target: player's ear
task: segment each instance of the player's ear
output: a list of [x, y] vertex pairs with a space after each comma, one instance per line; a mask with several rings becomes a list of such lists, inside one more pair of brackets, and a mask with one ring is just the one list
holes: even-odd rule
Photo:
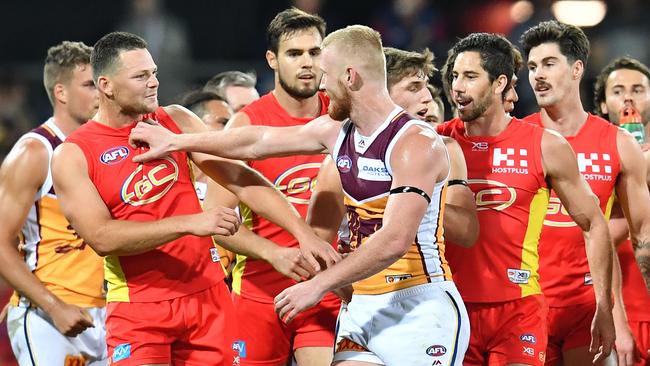
[[277, 58], [275, 53], [269, 50], [267, 50], [265, 55], [267, 62], [267, 63], [271, 69], [276, 70], [277, 70], [278, 66], [277, 65]]
[[607, 115], [608, 113], [608, 111], [607, 106], [605, 102], [601, 102], [600, 105], [600, 109], [601, 107], [602, 114]]
[[508, 79], [506, 75], [500, 74], [494, 82], [495, 84], [495, 89], [494, 93], [500, 95], [502, 94], [508, 84]]
[[67, 103], [67, 95], [66, 90], [64, 85], [60, 83], [56, 83], [53, 89], [53, 99], [60, 101], [63, 105]]
[[346, 68], [346, 84], [351, 90], [356, 91], [360, 89], [363, 84], [363, 82], [360, 75], [354, 68], [350, 67]]
[[104, 76], [100, 76], [97, 80], [96, 82], [96, 86], [99, 91], [109, 97], [112, 97], [114, 93], [113, 92], [113, 83], [108, 78]]

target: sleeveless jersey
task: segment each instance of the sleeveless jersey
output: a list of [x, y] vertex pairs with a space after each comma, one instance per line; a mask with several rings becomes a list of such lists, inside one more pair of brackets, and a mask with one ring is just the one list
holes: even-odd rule
[[[595, 302], [595, 298], [582, 230], [571, 218], [554, 191], [552, 189], [549, 206], [541, 236], [539, 249], [540, 257], [540, 274], [542, 290], [550, 306], [559, 307]], [[598, 199], [600, 207], [608, 220], [613, 205], [615, 184], [620, 171], [620, 164], [617, 146], [617, 138], [618, 128], [599, 117], [589, 114], [586, 122], [575, 136], [565, 137], [576, 154], [580, 172]], [[527, 116], [524, 120], [544, 128], [540, 112]]]
[[635, 322], [650, 322], [650, 295], [647, 290], [644, 280], [635, 257], [631, 241], [629, 239], [618, 246], [618, 253], [620, 264], [622, 271], [622, 293], [628, 320]]
[[538, 245], [544, 217], [548, 207], [549, 195], [542, 164], [541, 145], [543, 129], [513, 118], [505, 130], [496, 136], [466, 136], [464, 122], [457, 118], [436, 127], [439, 133], [454, 138], [460, 144], [467, 163], [469, 186], [475, 196], [480, 227], [479, 237], [473, 247], [448, 246], [448, 259], [454, 274], [454, 280], [466, 302], [503, 302], [541, 293], [538, 270], [539, 261]]
[[[175, 152], [166, 158], [138, 164], [131, 160], [139, 152], [128, 144], [128, 137], [135, 123], [116, 129], [94, 121], [90, 121], [70, 135], [66, 142], [78, 145], [85, 155], [89, 176], [114, 219], [145, 222], [159, 220], [167, 217], [200, 213], [201, 207], [191, 180], [188, 156], [186, 152]], [[195, 293], [213, 286], [225, 278], [219, 259], [211, 238], [187, 235], [144, 253], [128, 256], [109, 255], [104, 258], [105, 277], [108, 284], [107, 301], [124, 302], [153, 302], [171, 299]], [[157, 121], [164, 127], [175, 133], [182, 132], [162, 107], [143, 117]]]
[[[20, 141], [26, 139], [34, 139], [40, 141], [46, 148], [48, 155], [48, 170], [46, 179], [34, 198], [34, 203], [29, 212], [20, 234], [22, 253], [29, 269], [45, 286], [48, 290], [65, 302], [83, 307], [103, 307], [105, 303], [103, 288], [102, 258], [78, 236], [62, 213], [53, 187], [50, 163], [53, 151], [66, 137], [56, 125], [52, 117], [46, 122], [21, 137]], [[11, 300], [12, 305], [18, 305], [21, 299], [19, 295], [15, 293]]]
[[[325, 155], [295, 155], [286, 157], [272, 158], [248, 162], [249, 165], [270, 180], [275, 187], [282, 192], [303, 218], [306, 218], [309, 203], [319, 169]], [[242, 297], [265, 303], [272, 303], [276, 295], [296, 282], [279, 273], [267, 262], [237, 255], [235, 268], [233, 270], [233, 291]], [[249, 117], [251, 125], [259, 125], [279, 127], [303, 125], [309, 122], [313, 118], [297, 118], [289, 115], [279, 103], [274, 94], [271, 92], [240, 110]], [[298, 243], [293, 236], [277, 225], [252, 212], [251, 221], [251, 228], [254, 233], [284, 247], [299, 247]], [[320, 115], [326, 114], [330, 99], [323, 93], [319, 91], [318, 95], [321, 105]]]
[[[362, 136], [350, 120], [344, 123], [332, 154], [340, 174], [348, 220], [350, 249], [354, 250], [365, 243], [381, 227], [392, 184], [392, 170], [390, 164], [391, 152], [396, 143], [407, 129], [415, 125], [430, 129], [429, 125], [413, 118], [400, 108], [396, 108], [370, 138]], [[420, 223], [416, 236], [406, 254], [381, 272], [353, 284], [354, 294], [381, 294], [432, 282], [450, 281], [452, 276], [445, 257], [445, 248], [442, 223], [446, 188], [446, 180], [435, 185], [428, 208]]]

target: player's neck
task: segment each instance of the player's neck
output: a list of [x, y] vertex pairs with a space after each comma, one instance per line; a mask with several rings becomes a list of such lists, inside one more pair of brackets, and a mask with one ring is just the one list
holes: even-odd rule
[[588, 115], [584, 110], [579, 97], [567, 98], [555, 104], [541, 108], [540, 113], [542, 123], [544, 127], [554, 130], [565, 136], [573, 136], [577, 134], [580, 129], [586, 122]]
[[95, 120], [110, 127], [118, 129], [133, 123], [133, 122], [142, 120], [142, 114], [125, 113], [122, 108], [114, 103], [100, 101], [100, 105]]
[[370, 136], [384, 123], [396, 106], [389, 96], [387, 91], [383, 92], [375, 92], [369, 93], [364, 97], [352, 101], [352, 107], [350, 117], [361, 135], [366, 136]]
[[68, 110], [62, 107], [54, 109], [53, 117], [55, 125], [63, 132], [65, 136], [69, 135], [86, 121], [79, 121], [73, 117], [71, 115]]
[[301, 118], [315, 118], [320, 116], [321, 108], [320, 99], [317, 93], [310, 97], [302, 99], [298, 99], [291, 95], [278, 84], [273, 91], [273, 93], [281, 107], [292, 117]]
[[497, 136], [503, 132], [508, 126], [512, 119], [510, 115], [505, 112], [502, 104], [493, 103], [491, 107], [486, 110], [480, 117], [472, 121], [464, 123], [467, 136]]

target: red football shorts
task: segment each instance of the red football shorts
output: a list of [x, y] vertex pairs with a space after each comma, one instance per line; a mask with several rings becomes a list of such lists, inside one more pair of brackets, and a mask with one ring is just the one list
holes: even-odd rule
[[236, 332], [234, 318], [234, 310], [228, 289], [223, 281], [216, 286], [188, 296], [158, 302], [144, 303], [110, 302], [107, 306], [106, 333], [109, 361], [109, 365], [123, 366], [149, 364], [192, 365], [198, 366], [211, 365], [236, 365], [236, 355], [233, 349], [233, 343]]
[[544, 365], [547, 342], [547, 327], [546, 323], [548, 307], [542, 295], [534, 295], [510, 301], [497, 303], [466, 303], [471, 327], [470, 343], [464, 359], [464, 365], [503, 365], [513, 363], [521, 363], [531, 365]]
[[591, 325], [596, 309], [596, 305], [594, 301], [593, 303], [582, 304], [563, 307], [550, 307], [548, 315], [548, 342], [546, 360], [546, 365], [554, 365], [561, 361], [563, 352], [569, 350], [581, 347], [589, 347], [591, 340]]
[[333, 348], [335, 337], [335, 330], [337, 317], [340, 306], [340, 299], [328, 295], [321, 303], [297, 316], [293, 321], [288, 324], [283, 323], [278, 317], [272, 303], [263, 303], [241, 297], [232, 293], [239, 333], [236, 342], [239, 348], [241, 365], [276, 365], [284, 363], [291, 357], [292, 351], [305, 347], [328, 347]]
[[650, 365], [650, 354], [647, 352], [650, 348], [650, 322], [644, 322], [628, 321], [635, 340], [637, 348], [637, 352], [641, 360], [633, 365], [637, 366], [645, 366]]

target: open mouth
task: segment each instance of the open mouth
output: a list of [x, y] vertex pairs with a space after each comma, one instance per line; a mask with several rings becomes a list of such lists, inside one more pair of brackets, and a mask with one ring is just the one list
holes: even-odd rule
[[416, 112], [416, 115], [422, 118], [423, 120], [426, 116], [426, 114], [428, 110], [428, 108], [423, 108]]
[[311, 74], [302, 74], [297, 77], [301, 80], [309, 81], [314, 79], [315, 77], [315, 75]]
[[549, 84], [543, 83], [537, 83], [535, 87], [535, 91], [541, 93], [549, 91], [551, 88]]
[[456, 98], [455, 101], [459, 110], [462, 110], [469, 105], [472, 101], [472, 99], [464, 98]]

